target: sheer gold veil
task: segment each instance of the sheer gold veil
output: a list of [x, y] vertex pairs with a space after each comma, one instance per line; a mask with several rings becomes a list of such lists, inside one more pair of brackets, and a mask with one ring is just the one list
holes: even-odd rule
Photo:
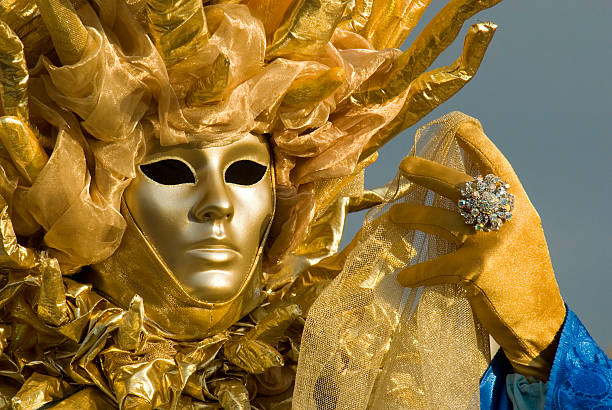
[[[394, 272], [409, 263], [415, 264], [452, 251], [454, 245], [436, 236], [399, 227], [390, 220], [389, 212], [395, 204], [402, 202], [422, 204], [451, 209], [455, 206], [451, 201], [419, 186], [413, 185], [399, 175], [379, 192], [385, 199], [367, 213], [363, 226], [352, 243], [342, 269], [310, 308], [303, 334], [294, 395], [293, 409], [380, 409], [479, 408], [479, 380], [490, 360], [488, 335], [477, 322], [468, 303], [457, 284], [411, 289], [403, 288], [397, 283]], [[417, 132], [411, 153], [472, 174], [475, 170], [453, 138], [460, 124], [471, 117], [454, 112], [426, 125]]]

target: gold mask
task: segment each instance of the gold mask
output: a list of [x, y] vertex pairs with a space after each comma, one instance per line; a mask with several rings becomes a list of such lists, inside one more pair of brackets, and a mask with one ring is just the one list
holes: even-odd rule
[[122, 210], [128, 225], [121, 245], [112, 257], [93, 268], [97, 273], [92, 279], [94, 286], [125, 308], [136, 294], [143, 298], [146, 314], [163, 330], [176, 338], [185, 339], [197, 338], [222, 330], [261, 302], [261, 253], [274, 211], [274, 188], [269, 149], [264, 137], [248, 134], [240, 140], [224, 146], [204, 148], [192, 143], [162, 148], [156, 140], [148, 145], [146, 154], [133, 181], [124, 194]]

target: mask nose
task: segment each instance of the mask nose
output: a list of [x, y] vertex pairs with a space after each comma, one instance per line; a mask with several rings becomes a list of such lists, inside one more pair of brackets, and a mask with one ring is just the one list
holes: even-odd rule
[[192, 216], [196, 221], [201, 222], [227, 220], [231, 220], [234, 213], [234, 209], [223, 180], [218, 178], [211, 178], [200, 188], [202, 192], [201, 198], [195, 203], [191, 211]]

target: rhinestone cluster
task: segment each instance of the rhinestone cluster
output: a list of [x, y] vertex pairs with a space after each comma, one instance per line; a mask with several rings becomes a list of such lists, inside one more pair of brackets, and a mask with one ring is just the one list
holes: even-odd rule
[[484, 178], [481, 176], [475, 177], [473, 181], [467, 182], [461, 190], [462, 198], [458, 202], [461, 214], [465, 219], [466, 224], [473, 225], [477, 231], [485, 231], [498, 230], [504, 222], [511, 219], [511, 212], [514, 207], [514, 196], [507, 192], [511, 185], [504, 182], [498, 177], [492, 174], [488, 174]]

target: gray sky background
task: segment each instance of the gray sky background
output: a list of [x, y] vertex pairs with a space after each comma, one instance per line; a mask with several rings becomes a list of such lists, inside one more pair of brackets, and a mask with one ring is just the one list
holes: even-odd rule
[[[382, 185], [393, 178], [400, 160], [409, 152], [416, 128], [451, 111], [458, 110], [480, 119], [486, 133], [509, 159], [541, 217], [560, 288], [565, 301], [578, 315], [597, 342], [607, 350], [612, 348], [612, 216], [612, 164], [610, 160], [612, 117], [612, 0], [506, 0], [498, 5], [477, 15], [467, 23], [492, 21], [500, 25], [477, 75], [465, 88], [415, 126], [402, 133], [381, 150], [379, 159], [366, 172], [366, 185], [370, 187]], [[434, 67], [449, 64], [460, 54], [464, 35], [470, 24], [466, 24], [456, 42], [434, 63]], [[431, 6], [405, 44], [409, 44], [423, 27], [447, 1], [433, 0]], [[344, 238], [345, 245], [362, 225], [363, 213], [350, 215]]]

